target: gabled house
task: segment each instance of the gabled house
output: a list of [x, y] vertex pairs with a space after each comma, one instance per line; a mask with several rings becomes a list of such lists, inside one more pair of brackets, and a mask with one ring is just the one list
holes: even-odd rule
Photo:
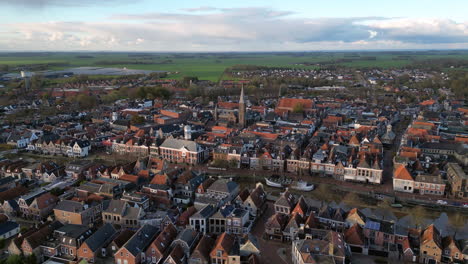
[[447, 236], [442, 239], [442, 245], [443, 249], [442, 254], [442, 261], [445, 262], [451, 263], [456, 262], [460, 262], [460, 264], [463, 260], [463, 254], [457, 242], [451, 236]]
[[183, 230], [182, 230], [173, 241], [171, 244], [171, 247], [178, 246], [180, 246], [182, 250], [186, 257], [187, 258], [189, 257], [191, 252], [197, 244], [200, 234], [196, 231], [192, 229], [188, 228], [187, 228]]
[[419, 262], [424, 264], [431, 263], [440, 263], [442, 259], [442, 253], [443, 248], [442, 242], [442, 238], [439, 232], [435, 226], [432, 224], [423, 230], [421, 235], [420, 242], [420, 255]]
[[298, 213], [293, 213], [290, 218], [283, 230], [283, 239], [286, 241], [291, 241], [296, 239], [301, 228], [303, 228], [304, 224], [304, 220], [302, 216]]
[[281, 194], [280, 198], [274, 203], [275, 213], [279, 213], [289, 215], [293, 209], [296, 203], [296, 201], [294, 195], [290, 193], [290, 192], [286, 190], [285, 192]]
[[210, 253], [214, 245], [215, 241], [215, 240], [210, 237], [206, 235], [204, 235], [200, 240], [188, 259], [188, 264], [209, 264], [210, 262]]
[[78, 250], [78, 254], [77, 255], [79, 259], [83, 259], [90, 263], [94, 263], [97, 257], [106, 257], [110, 253], [112, 256], [112, 252], [107, 252], [107, 247], [110, 242], [115, 238], [117, 234], [117, 230], [110, 224], [105, 224], [98, 229], [95, 233], [85, 240]]
[[[80, 225], [67, 224], [59, 228], [54, 231], [54, 236], [56, 240], [53, 242], [57, 251], [57, 255], [63, 258], [74, 260], [77, 256], [78, 250], [81, 245], [92, 233], [88, 227]], [[53, 245], [46, 245], [49, 247], [53, 247]]]
[[283, 239], [283, 231], [285, 227], [288, 222], [288, 216], [284, 214], [280, 213], [276, 213], [269, 218], [265, 224], [265, 238], [270, 239], [284, 240]]
[[102, 210], [102, 202], [93, 202], [90, 204], [69, 200], [60, 201], [54, 209], [55, 219], [63, 224], [90, 225], [94, 224], [97, 220], [101, 218]]
[[346, 226], [349, 227], [354, 226], [352, 225], [357, 224], [362, 227], [365, 225], [366, 219], [365, 215], [360, 212], [358, 208], [354, 208], [350, 210], [349, 210], [346, 217], [345, 222], [346, 220]]
[[163, 264], [185, 264], [186, 262], [187, 257], [184, 253], [184, 252], [183, 248], [179, 245], [176, 245], [171, 251], [167, 257], [164, 261]]
[[41, 192], [40, 193], [36, 193], [32, 195], [22, 196], [18, 201], [19, 206], [20, 208], [20, 212], [23, 217], [33, 219], [40, 220], [48, 216], [53, 210], [59, 198], [49, 193], [45, 193]]
[[195, 230], [204, 234], [208, 231], [208, 224], [209, 218], [215, 213], [215, 209], [212, 205], [208, 205], [203, 208], [194, 214], [189, 218], [190, 222], [190, 227]]
[[111, 200], [107, 207], [103, 208], [102, 214], [102, 218], [104, 223], [108, 223], [120, 225], [120, 226], [130, 228], [138, 228], [140, 225], [140, 221], [145, 214], [143, 209], [138, 207], [131, 207], [126, 201], [118, 200]]
[[157, 237], [151, 242], [147, 248], [141, 250], [145, 250], [146, 263], [160, 263], [165, 256], [171, 245], [172, 241], [176, 238], [177, 234], [177, 230], [175, 226], [170, 224], [165, 227]]
[[248, 210], [251, 216], [256, 217], [260, 216], [265, 211], [267, 206], [266, 202], [266, 198], [267, 196], [265, 192], [261, 183], [257, 183], [256, 187], [248, 196], [242, 203], [243, 207]]
[[211, 263], [226, 263], [231, 264], [240, 263], [239, 246], [235, 236], [226, 233], [222, 233], [217, 239], [215, 245], [211, 251], [210, 254]]
[[119, 249], [123, 247], [123, 246], [135, 233], [135, 231], [128, 229], [124, 229], [117, 233], [115, 238], [111, 241], [107, 248], [107, 250], [109, 253], [109, 255], [115, 255], [115, 254]]
[[349, 245], [351, 251], [357, 253], [368, 254], [368, 247], [366, 238], [364, 236], [363, 232], [363, 228], [358, 223], [354, 223], [350, 228], [345, 231], [344, 235], [346, 243]]
[[158, 230], [156, 227], [149, 225], [144, 225], [114, 254], [115, 263], [120, 264], [125, 264], [127, 263], [132, 264], [143, 263], [145, 255], [144, 253], [146, 249], [157, 234]]

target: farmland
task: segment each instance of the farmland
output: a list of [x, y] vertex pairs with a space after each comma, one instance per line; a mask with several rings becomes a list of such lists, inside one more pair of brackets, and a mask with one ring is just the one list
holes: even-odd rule
[[253, 65], [273, 67], [298, 68], [303, 68], [307, 69], [334, 66], [341, 66], [355, 68], [365, 68], [369, 67], [392, 68], [404, 67], [423, 60], [434, 59], [461, 59], [468, 60], [468, 51], [396, 51], [392, 52], [307, 52], [285, 53], [114, 53], [101, 52], [75, 53], [48, 53], [44, 52], [26, 53], [0, 53], [0, 65], [8, 65], [11, 72], [22, 69], [33, 70], [59, 70], [74, 67], [88, 66], [103, 67], [112, 67], [148, 70], [160, 70], [170, 72], [169, 78], [181, 79], [186, 76], [195, 76], [202, 79], [217, 81], [223, 78], [223, 73], [225, 69], [234, 65]]

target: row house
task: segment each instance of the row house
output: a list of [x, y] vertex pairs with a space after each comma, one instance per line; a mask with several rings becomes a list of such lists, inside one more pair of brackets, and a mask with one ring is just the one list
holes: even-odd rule
[[332, 231], [328, 231], [326, 235], [321, 239], [305, 239], [292, 241], [292, 263], [295, 264], [320, 263], [340, 263], [344, 264], [349, 256], [350, 252], [342, 234]]
[[231, 235], [227, 233], [222, 233], [217, 239], [213, 248], [210, 252], [210, 258], [212, 264], [240, 264], [239, 248], [239, 244], [235, 236]]
[[94, 263], [98, 257], [107, 257], [109, 253], [108, 246], [117, 235], [118, 233], [116, 229], [110, 224], [105, 224], [101, 227], [84, 241], [79, 248], [77, 254], [78, 259], [82, 259], [89, 263]]
[[156, 227], [149, 225], [144, 225], [114, 254], [115, 264], [134, 264], [141, 263], [145, 261], [145, 250], [151, 243], [158, 233], [158, 229]]
[[29, 256], [33, 254], [40, 260], [44, 257], [49, 257], [57, 255], [56, 247], [49, 248], [43, 244], [52, 239], [53, 239], [54, 231], [58, 229], [63, 226], [63, 225], [58, 222], [51, 222], [53, 223], [48, 223], [30, 234], [25, 235], [23, 240], [20, 245], [21, 251], [25, 256]]
[[58, 179], [65, 176], [65, 174], [64, 167], [59, 165], [52, 161], [46, 161], [39, 163], [35, 169], [34, 176], [39, 179], [40, 179], [45, 182], [54, 182]]
[[53, 210], [58, 200], [57, 197], [47, 192], [40, 192], [26, 195], [19, 198], [18, 202], [20, 213], [22, 217], [30, 219], [41, 220], [47, 217]]
[[102, 202], [93, 202], [89, 204], [71, 200], [63, 200], [65, 201], [60, 201], [54, 209], [54, 215], [56, 220], [64, 224], [70, 224], [83, 225], [88, 226], [93, 225], [101, 218], [102, 210]]
[[468, 176], [463, 170], [461, 166], [456, 163], [449, 163], [446, 165], [447, 177], [447, 178], [449, 182], [450, 195], [454, 197], [460, 198], [464, 198], [468, 197]]
[[395, 228], [395, 224], [392, 222], [382, 220], [372, 219], [368, 219], [363, 229], [364, 235], [368, 242], [368, 244], [372, 249], [384, 251], [388, 252], [396, 243]]
[[102, 219], [104, 223], [108, 223], [118, 225], [122, 227], [135, 229], [140, 226], [140, 221], [145, 214], [144, 209], [137, 207], [131, 207], [127, 202], [120, 200], [111, 200], [107, 206], [107, 207], [103, 208], [102, 215]]
[[188, 260], [188, 264], [210, 264], [211, 259], [210, 258], [210, 252], [211, 250], [214, 246], [215, 240], [210, 237], [211, 236], [204, 235], [199, 241], [196, 247], [195, 247]]
[[246, 209], [236, 208], [231, 205], [218, 209], [220, 210], [209, 218], [209, 223], [208, 227], [211, 234], [220, 234], [224, 232], [231, 234], [245, 234], [249, 233], [252, 227], [253, 223], [249, 217], [249, 213]]
[[167, 253], [171, 245], [176, 238], [178, 233], [176, 228], [173, 224], [169, 224], [163, 229], [149, 245], [146, 249], [142, 248], [141, 250], [146, 250], [144, 255], [146, 259], [146, 263], [160, 263]]
[[29, 144], [27, 149], [31, 151], [36, 151], [40, 152], [44, 154], [55, 155], [60, 155], [70, 157], [84, 157], [88, 156], [91, 150], [91, 145], [90, 141], [86, 140], [81, 140], [75, 139], [65, 140], [59, 139], [55, 141], [36, 141]]
[[91, 236], [92, 232], [87, 226], [79, 225], [67, 224], [59, 228], [54, 231], [54, 239], [56, 240], [44, 243], [44, 246], [50, 249], [54, 249], [57, 257], [73, 260], [77, 259], [78, 250], [82, 244], [87, 238]]
[[256, 188], [252, 191], [244, 190], [248, 193], [242, 196], [240, 193], [236, 199], [236, 203], [241, 207], [246, 209], [250, 214], [251, 218], [256, 218], [263, 214], [267, 208], [267, 204], [266, 202], [267, 196], [261, 183], [257, 183]]

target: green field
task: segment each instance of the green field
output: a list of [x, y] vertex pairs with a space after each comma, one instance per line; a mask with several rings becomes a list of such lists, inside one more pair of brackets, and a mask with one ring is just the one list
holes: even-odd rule
[[307, 52], [285, 53], [174, 53], [102, 53], [0, 53], [0, 65], [7, 65], [15, 71], [32, 65], [49, 64], [46, 68], [52, 70], [56, 70], [82, 66], [117, 67], [121, 68], [126, 67], [130, 69], [159, 70], [171, 72], [169, 78], [179, 79], [185, 76], [195, 76], [201, 79], [217, 81], [223, 78], [223, 73], [226, 68], [235, 65], [252, 65], [276, 67], [303, 68], [307, 69], [336, 65], [357, 68], [377, 67], [384, 68], [393, 68], [404, 67], [420, 60], [433, 59], [461, 59], [468, 60], [468, 51], [420, 51], [416, 52], [404, 51], [400, 52]]

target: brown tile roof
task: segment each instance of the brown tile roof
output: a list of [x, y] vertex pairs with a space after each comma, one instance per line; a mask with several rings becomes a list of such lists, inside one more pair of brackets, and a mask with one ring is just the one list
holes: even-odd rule
[[412, 181], [413, 179], [409, 172], [404, 165], [399, 165], [396, 169], [394, 173], [394, 178], [396, 179], [407, 180]]
[[355, 224], [347, 230], [346, 231], [344, 235], [345, 235], [345, 241], [349, 244], [357, 245], [361, 245], [364, 246], [365, 242], [365, 241], [362, 228], [360, 225], [356, 224]]
[[248, 189], [247, 188], [243, 190], [238, 194], [238, 196], [241, 200], [243, 202], [248, 198], [250, 194]]
[[177, 235], [177, 231], [176, 227], [172, 224], [168, 224], [156, 238], [152, 243], [158, 250], [162, 255], [164, 252], [170, 245]]
[[209, 260], [210, 253], [214, 246], [215, 240], [210, 237], [206, 235], [204, 235], [200, 240], [198, 244], [195, 248], [192, 254], [193, 255], [194, 255], [197, 257], [202, 258], [205, 260]]
[[440, 234], [436, 227], [432, 224], [426, 228], [423, 232], [422, 235], [422, 239], [421, 244], [425, 244], [431, 241], [434, 241], [441, 250], [442, 248]]
[[282, 230], [284, 228], [288, 221], [288, 216], [282, 214], [277, 213], [273, 215], [267, 220], [266, 225], [269, 228], [278, 228]]
[[49, 193], [45, 193], [36, 198], [38, 209], [41, 209], [49, 207], [50, 205], [55, 204], [58, 200], [59, 199], [55, 196]]
[[235, 243], [235, 237], [225, 232], [224, 232], [217, 238], [215, 246], [212, 250], [210, 254], [212, 256], [216, 256], [217, 252], [217, 250], [222, 250], [224, 251], [223, 255], [228, 255]]
[[185, 254], [183, 249], [178, 243], [172, 250], [169, 255], [168, 258], [173, 259], [176, 264], [180, 264], [184, 263], [184, 260]]

